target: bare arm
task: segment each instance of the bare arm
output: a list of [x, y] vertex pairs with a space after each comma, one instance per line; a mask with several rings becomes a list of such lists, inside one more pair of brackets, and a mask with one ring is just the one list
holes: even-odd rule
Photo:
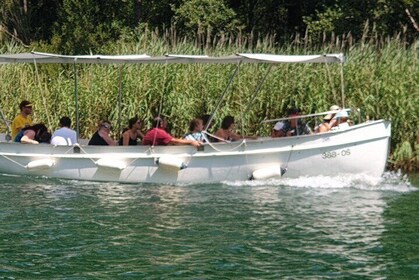
[[129, 144], [129, 137], [130, 139], [129, 131], [125, 131], [127, 132], [123, 133], [123, 146], [128, 146]]
[[219, 138], [226, 140], [225, 137], [224, 133], [222, 129], [218, 129], [215, 133], [214, 135]]
[[330, 130], [330, 127], [328, 123], [323, 123], [325, 124], [321, 124], [318, 129], [318, 133], [321, 133], [326, 132]]
[[39, 142], [35, 140], [34, 141], [35, 136], [35, 132], [31, 130], [27, 130], [27, 132], [26, 130], [23, 137], [22, 137], [20, 142], [24, 144], [39, 144]]
[[255, 136], [243, 136], [239, 134], [237, 134], [233, 132], [231, 132], [230, 136], [233, 141], [238, 141], [244, 139], [248, 139], [255, 140], [259, 137]]
[[188, 140], [184, 139], [172, 138], [169, 144], [176, 145], [191, 145], [195, 147], [197, 147], [201, 146], [202, 142], [194, 140]]
[[271, 137], [275, 138], [280, 137], [284, 137], [286, 134], [281, 130], [273, 130], [271, 136]]
[[116, 146], [117, 144], [108, 134], [101, 131], [99, 131], [99, 135], [103, 138], [108, 145], [112, 146]]

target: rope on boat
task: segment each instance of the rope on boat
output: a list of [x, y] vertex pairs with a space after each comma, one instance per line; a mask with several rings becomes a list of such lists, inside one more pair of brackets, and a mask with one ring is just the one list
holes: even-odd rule
[[[88, 153], [78, 144], [73, 145], [79, 147], [82, 152], [87, 155], [89, 155], [89, 153]], [[88, 159], [90, 159], [95, 165], [96, 163], [96, 161], [92, 158], [89, 157]]]
[[289, 162], [293, 151], [293, 149], [295, 146], [296, 145], [291, 145], [291, 149], [284, 167], [283, 168], [284, 173], [287, 171]]
[[[73, 145], [79, 147], [82, 152], [87, 155], [89, 155], [89, 153], [88, 153], [78, 144]], [[134, 159], [127, 164], [127, 166], [129, 166], [133, 163], [139, 159], [139, 157], [138, 157]], [[97, 162], [92, 158], [87, 158], [90, 159], [96, 166]], [[74, 149], [72, 148], [70, 149], [66, 152], [66, 153], [72, 149]], [[150, 149], [152, 152], [151, 146]]]
[[[70, 147], [64, 154], [68, 154], [69, 152], [74, 150], [74, 147], [81, 147], [76, 143], [75, 145], [71, 146]], [[59, 145], [55, 145], [53, 146], [54, 148], [58, 146]]]
[[[243, 139], [241, 143], [240, 141], [240, 144], [233, 148], [229, 150], [222, 150], [218, 149], [209, 141], [207, 137], [205, 137], [205, 140], [207, 140], [207, 143], [210, 147], [219, 152], [233, 151], [239, 148], [240, 146], [245, 145], [246, 145], [246, 139]], [[228, 143], [232, 143], [232, 142], [219, 137], [210, 133], [205, 130], [202, 131], [202, 132], [205, 136], [209, 136], [223, 142]]]
[[14, 160], [4, 155], [1, 155], [1, 156], [10, 161], [25, 169], [26, 169], [26, 166], [21, 164]]
[[205, 137], [205, 139], [208, 143], [210, 142], [207, 136], [209, 136], [218, 140], [222, 142], [231, 143], [231, 141], [227, 140], [224, 139], [208, 132], [205, 130], [201, 131], [201, 133], [203, 133]]
[[245, 145], [246, 147], [246, 141], [244, 138], [238, 145], [229, 150], [222, 150], [218, 149], [210, 142], [207, 143], [208, 145], [216, 151], [219, 152], [227, 152], [236, 150], [242, 146]]

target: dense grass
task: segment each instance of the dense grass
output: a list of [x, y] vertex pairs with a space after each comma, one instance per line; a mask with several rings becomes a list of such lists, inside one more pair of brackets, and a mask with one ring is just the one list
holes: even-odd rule
[[[396, 169], [400, 167], [411, 171], [418, 168], [419, 140], [419, 78], [418, 51], [419, 41], [409, 46], [400, 38], [365, 37], [361, 42], [354, 42], [350, 36], [330, 39], [319, 46], [313, 46], [308, 38], [295, 38], [286, 45], [275, 47], [273, 38], [269, 37], [258, 40], [251, 38], [206, 38], [192, 43], [183, 38], [178, 39], [171, 33], [144, 32], [139, 35], [131, 35], [118, 42], [103, 47], [103, 54], [136, 54], [162, 55], [167, 53], [190, 54], [225, 55], [241, 52], [288, 54], [310, 54], [344, 52], [347, 60], [344, 66], [345, 88], [345, 107], [360, 108], [362, 119], [391, 119], [393, 123], [391, 162]], [[109, 119], [117, 128], [120, 119], [123, 127], [130, 117], [138, 114], [148, 125], [162, 104], [162, 112], [170, 117], [173, 134], [180, 136], [186, 132], [189, 120], [204, 113], [212, 112], [235, 69], [234, 65], [80, 65], [77, 68], [81, 136], [87, 138], [95, 131], [96, 123], [101, 119]], [[257, 85], [269, 67], [268, 65], [242, 65], [238, 77], [234, 80], [228, 96], [215, 116], [218, 125], [224, 115], [235, 115], [243, 134], [266, 135], [270, 133], [271, 125], [260, 124], [263, 119], [282, 117], [287, 108], [298, 105], [306, 114], [327, 110], [330, 105], [342, 103], [341, 94], [340, 65], [279, 65], [273, 67], [255, 100], [248, 106], [254, 95]], [[75, 120], [74, 73], [72, 65], [4, 65], [0, 67], [0, 91], [2, 95], [1, 107], [9, 121], [18, 113], [18, 104], [23, 99], [31, 100], [35, 105], [34, 120], [45, 122], [51, 130], [56, 129], [59, 117], [66, 114]], [[0, 53], [14, 53], [28, 51], [10, 44], [0, 47]], [[122, 102], [120, 108], [118, 94], [120, 86], [119, 76], [122, 72]], [[254, 48], [247, 48], [250, 39]], [[353, 114], [352, 118], [358, 121], [358, 114]], [[42, 52], [46, 49], [35, 49]], [[1, 129], [5, 131], [4, 124]]]

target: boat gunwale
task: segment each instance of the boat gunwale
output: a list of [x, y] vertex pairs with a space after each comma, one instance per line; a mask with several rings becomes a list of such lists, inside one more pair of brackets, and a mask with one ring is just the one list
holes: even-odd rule
[[[80, 145], [68, 146], [56, 146], [50, 145], [47, 150], [50, 153], [43, 152], [33, 153], [23, 152], [17, 153], [5, 152], [0, 148], [0, 156], [37, 157], [66, 158], [103, 158], [110, 157], [123, 159], [146, 158], [155, 158], [163, 156], [188, 157], [199, 157], [222, 156], [265, 153], [288, 151], [292, 148], [294, 150], [303, 150], [321, 148], [326, 146], [322, 143], [314, 143], [310, 145], [303, 144], [311, 141], [347, 133], [355, 131], [375, 124], [384, 123], [391, 125], [391, 121], [380, 119], [382, 120], [370, 121], [351, 126], [342, 130], [334, 130], [322, 133], [289, 137], [279, 137], [277, 138], [265, 137], [261, 139], [246, 139], [239, 141], [228, 143], [206, 143], [203, 147], [212, 147], [211, 151], [200, 151], [189, 145], [169, 146], [147, 146], [143, 145], [133, 146], [80, 146], [80, 153], [70, 152]], [[222, 147], [227, 148], [241, 146], [245, 147], [248, 143], [253, 146], [260, 145], [267, 143], [272, 144], [276, 142], [281, 143], [288, 141], [291, 145], [283, 145], [276, 147], [270, 147], [255, 149], [240, 148], [233, 150], [216, 150], [215, 148]], [[0, 147], [4, 144], [15, 145], [29, 145], [26, 147], [34, 147], [29, 144], [25, 144], [10, 142], [0, 142]], [[389, 138], [390, 134], [386, 135], [377, 135], [377, 137], [365, 139], [363, 142], [381, 138]], [[53, 153], [54, 149], [60, 149], [67, 152], [59, 153]], [[142, 151], [131, 152], [130, 150], [142, 148]], [[327, 147], [340, 146], [343, 144], [338, 142], [335, 146], [327, 145]], [[85, 148], [88, 152], [83, 152]], [[359, 140], [353, 142], [359, 143]]]

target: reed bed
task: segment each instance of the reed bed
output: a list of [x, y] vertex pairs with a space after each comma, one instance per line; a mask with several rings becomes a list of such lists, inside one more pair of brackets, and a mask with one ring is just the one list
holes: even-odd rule
[[[167, 53], [190, 54], [227, 55], [242, 52], [289, 54], [309, 54], [327, 52], [344, 52], [347, 60], [344, 66], [345, 87], [345, 107], [361, 110], [352, 112], [351, 118], [357, 121], [369, 119], [391, 119], [393, 128], [391, 145], [392, 149], [391, 162], [393, 168], [402, 168], [409, 171], [417, 170], [419, 150], [419, 95], [418, 42], [408, 45], [401, 37], [385, 38], [364, 36], [358, 43], [349, 36], [334, 37], [320, 45], [313, 45], [309, 39], [296, 37], [281, 46], [276, 46], [273, 36], [260, 39], [250, 38], [210, 37], [192, 42], [184, 38], [177, 38], [175, 32], [162, 33], [146, 31], [138, 35], [132, 35], [118, 42], [103, 47], [102, 53], [117, 54], [136, 54], [162, 55]], [[102, 119], [109, 119], [114, 125], [115, 138], [129, 118], [136, 115], [144, 120], [144, 129], [150, 126], [152, 117], [160, 112], [170, 117], [172, 134], [182, 136], [187, 130], [189, 121], [193, 118], [213, 111], [231, 76], [235, 70], [235, 65], [171, 65], [77, 65], [77, 71], [81, 137], [88, 138], [95, 130], [97, 122]], [[287, 64], [274, 66], [269, 74], [258, 95], [254, 97], [256, 88], [269, 65], [242, 65], [215, 119], [215, 127], [219, 125], [223, 116], [230, 114], [236, 117], [241, 132], [250, 135], [269, 135], [273, 124], [262, 124], [261, 120], [283, 117], [287, 108], [298, 105], [304, 113], [326, 111], [332, 104], [342, 104], [341, 93], [340, 65], [297, 65]], [[75, 121], [74, 70], [73, 65], [2, 65], [0, 69], [0, 91], [2, 95], [1, 108], [9, 121], [19, 112], [18, 105], [23, 98], [34, 102], [34, 120], [47, 124], [51, 130], [56, 130], [60, 116], [67, 115]], [[12, 44], [0, 47], [1, 53], [18, 53], [26, 50]], [[6, 128], [2, 123], [1, 130], [5, 132]], [[314, 126], [317, 119], [309, 123]]]

